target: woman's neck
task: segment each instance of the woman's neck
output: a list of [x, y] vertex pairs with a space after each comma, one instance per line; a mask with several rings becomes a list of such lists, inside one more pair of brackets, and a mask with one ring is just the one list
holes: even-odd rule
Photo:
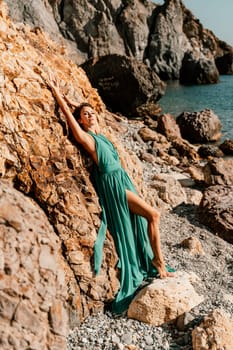
[[95, 126], [96, 127], [90, 128], [88, 128], [87, 132], [89, 132], [89, 131], [95, 134], [99, 134], [100, 132], [100, 128]]

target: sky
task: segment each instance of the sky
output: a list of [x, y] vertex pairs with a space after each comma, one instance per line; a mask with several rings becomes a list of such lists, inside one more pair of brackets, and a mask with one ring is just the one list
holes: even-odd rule
[[[233, 46], [233, 0], [182, 0], [185, 7], [189, 9], [200, 21], [205, 28], [210, 30], [220, 39], [224, 41]], [[153, 2], [162, 4], [165, 2], [162, 0], [154, 0]]]

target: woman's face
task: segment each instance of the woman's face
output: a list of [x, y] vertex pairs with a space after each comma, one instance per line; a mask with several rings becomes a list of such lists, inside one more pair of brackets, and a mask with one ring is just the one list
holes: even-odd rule
[[83, 129], [87, 131], [98, 125], [97, 118], [95, 112], [92, 107], [88, 106], [85, 106], [81, 109], [79, 123], [82, 125]]

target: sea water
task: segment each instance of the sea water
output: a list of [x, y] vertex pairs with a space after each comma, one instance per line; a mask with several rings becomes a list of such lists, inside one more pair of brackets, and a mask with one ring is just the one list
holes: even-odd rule
[[162, 109], [163, 113], [170, 113], [176, 117], [184, 111], [191, 112], [196, 112], [208, 108], [214, 111], [214, 112], [220, 119], [222, 126], [222, 140], [229, 139], [233, 139], [233, 75], [222, 75], [220, 78], [219, 83], [215, 84], [205, 85], [183, 86], [176, 82], [168, 82], [165, 94], [158, 102]]

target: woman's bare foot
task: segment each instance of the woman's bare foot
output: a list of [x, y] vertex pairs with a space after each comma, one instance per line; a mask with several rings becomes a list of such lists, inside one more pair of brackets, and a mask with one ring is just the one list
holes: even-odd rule
[[175, 275], [175, 273], [173, 272], [168, 272], [166, 269], [164, 262], [159, 262], [155, 257], [153, 260], [152, 258], [152, 263], [156, 268], [158, 271], [159, 277], [162, 279], [168, 277], [174, 277]]

